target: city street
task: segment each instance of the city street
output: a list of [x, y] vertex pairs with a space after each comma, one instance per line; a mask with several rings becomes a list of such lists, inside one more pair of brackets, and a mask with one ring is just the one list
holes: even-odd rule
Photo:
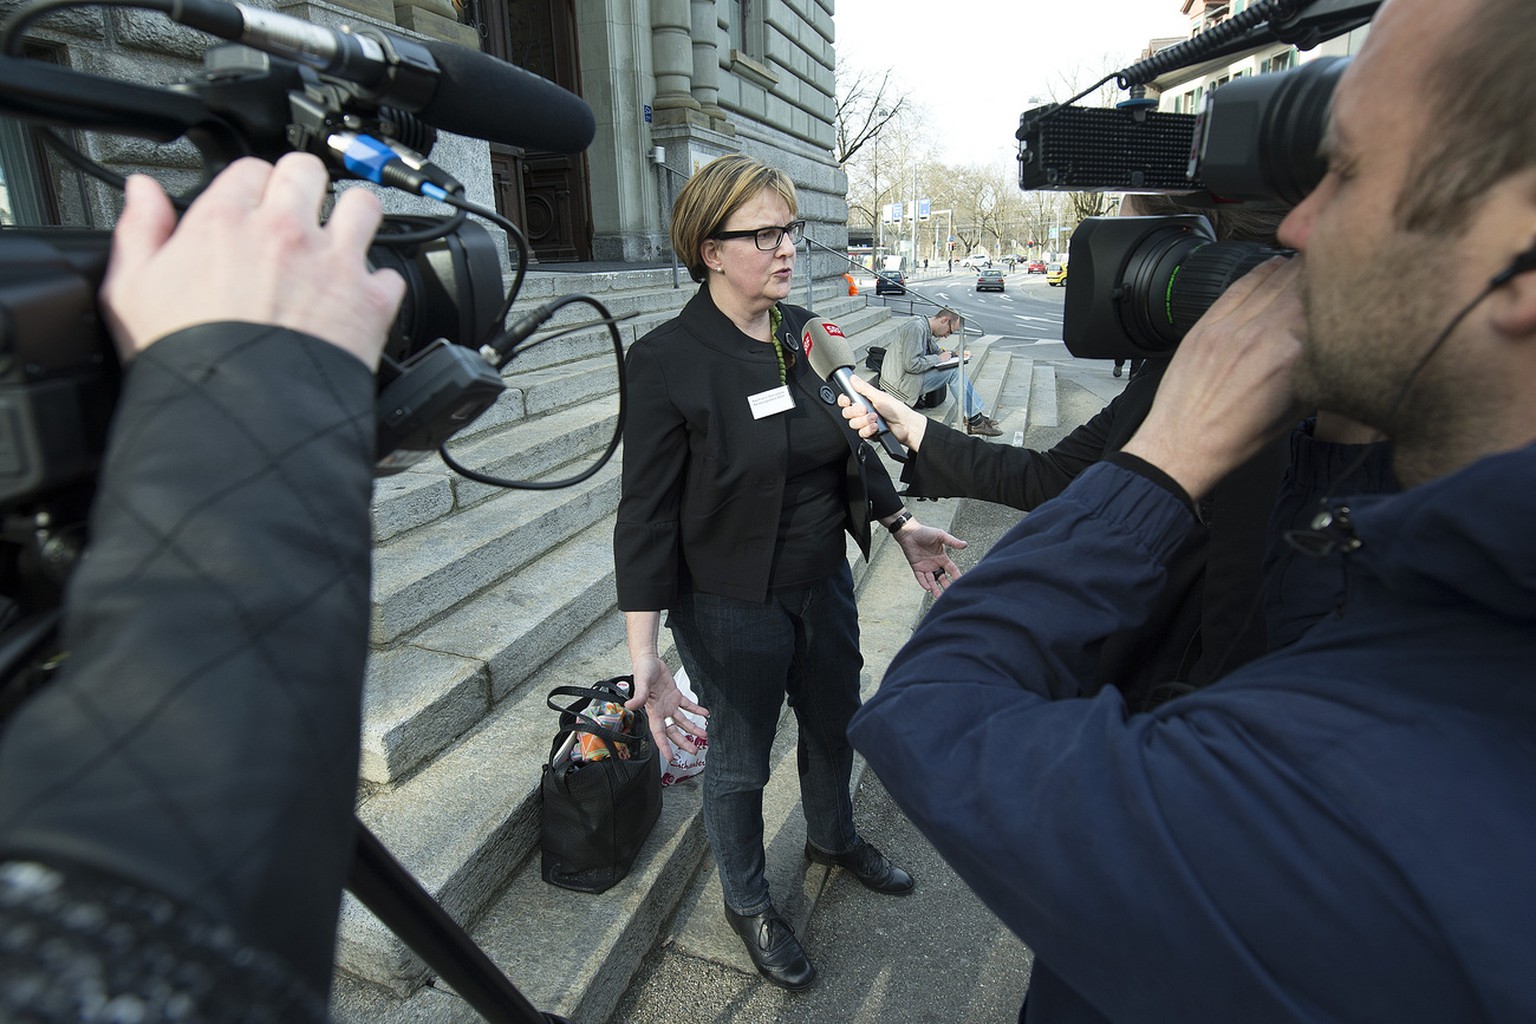
[[[1062, 342], [1062, 314], [1066, 288], [1048, 286], [1043, 274], [1027, 274], [1020, 270], [1006, 276], [1004, 292], [975, 292], [976, 275], [968, 270], [949, 272], [938, 269], [912, 272], [907, 279], [908, 294], [875, 296], [873, 275], [856, 276], [861, 295], [868, 294], [870, 303], [888, 306], [897, 315], [934, 310], [936, 306], [948, 306], [966, 317], [968, 335], [1000, 335], [1010, 347], [1041, 346], [1041, 350], [1030, 354], [1037, 358], [1051, 359], [1068, 356]], [[1057, 346], [1054, 352], [1045, 346]]]

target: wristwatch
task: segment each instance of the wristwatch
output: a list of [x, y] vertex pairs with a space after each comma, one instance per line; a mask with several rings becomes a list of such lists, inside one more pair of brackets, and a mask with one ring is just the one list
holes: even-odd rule
[[895, 535], [907, 522], [911, 521], [914, 517], [910, 510], [903, 510], [895, 519], [885, 525], [891, 534]]

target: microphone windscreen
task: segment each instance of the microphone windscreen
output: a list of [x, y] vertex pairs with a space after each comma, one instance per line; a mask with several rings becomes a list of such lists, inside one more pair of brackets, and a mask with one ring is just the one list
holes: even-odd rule
[[805, 326], [802, 337], [802, 346], [810, 366], [817, 375], [825, 379], [830, 379], [834, 371], [842, 367], [852, 368], [855, 363], [852, 348], [842, 330], [832, 321], [813, 317]]
[[440, 66], [441, 75], [433, 96], [420, 112], [421, 118], [437, 128], [462, 135], [525, 148], [572, 154], [584, 151], [595, 137], [595, 120], [591, 108], [581, 98], [554, 83], [517, 66], [452, 43], [430, 40], [422, 42]]

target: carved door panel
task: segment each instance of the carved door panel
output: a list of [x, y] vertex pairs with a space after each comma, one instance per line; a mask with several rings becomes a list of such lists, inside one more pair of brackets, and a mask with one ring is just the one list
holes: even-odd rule
[[[522, 227], [538, 260], [549, 262], [590, 260], [592, 229], [585, 157], [494, 145], [490, 148], [498, 211]], [[478, 6], [486, 52], [513, 63], [579, 94], [579, 65], [577, 61], [574, 0], [482, 0]]]

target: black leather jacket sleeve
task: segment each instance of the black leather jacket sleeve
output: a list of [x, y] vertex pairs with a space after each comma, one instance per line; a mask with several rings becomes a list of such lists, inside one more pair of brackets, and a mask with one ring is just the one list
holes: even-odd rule
[[1038, 451], [992, 443], [934, 422], [928, 425], [921, 448], [902, 473], [911, 494], [923, 497], [973, 497], [1029, 511], [1063, 491], [1082, 471], [1122, 447], [1144, 420], [1161, 379], [1162, 365], [1148, 365], [1146, 371], [1135, 376], [1103, 409], [1048, 450]]
[[273, 327], [227, 322], [180, 331], [140, 353], [127, 371], [90, 522], [91, 540], [64, 600], [64, 672], [17, 712], [0, 742], [0, 854], [82, 866], [171, 897], [233, 928], [245, 941], [284, 957], [315, 992], [327, 991], [341, 888], [351, 857], [361, 692], [368, 637], [371, 532], [369, 520], [375, 425], [373, 376], [359, 360], [320, 340]]

